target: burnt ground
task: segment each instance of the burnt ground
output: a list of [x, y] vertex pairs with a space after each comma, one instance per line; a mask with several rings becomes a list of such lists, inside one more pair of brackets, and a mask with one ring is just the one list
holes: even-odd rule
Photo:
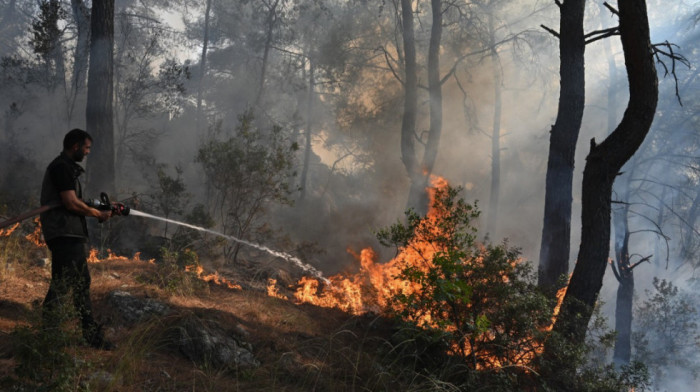
[[[394, 328], [390, 322], [374, 316], [355, 317], [334, 309], [322, 308], [267, 296], [262, 280], [256, 285], [254, 276], [247, 279], [242, 289], [235, 289], [209, 282], [190, 282], [186, 291], [164, 276], [162, 268], [149, 262], [128, 260], [108, 260], [90, 265], [92, 280], [91, 294], [97, 319], [104, 324], [107, 338], [116, 344], [116, 350], [106, 351], [89, 348], [77, 341], [65, 349], [82, 365], [73, 381], [75, 390], [89, 386], [90, 390], [121, 391], [293, 391], [383, 390], [404, 385], [403, 375], [390, 374], [388, 369], [398, 361], [387, 356], [394, 346], [391, 341]], [[15, 373], [19, 340], [15, 331], [23, 326], [31, 328], [37, 324], [39, 309], [50, 280], [49, 267], [26, 263], [16, 264], [5, 263], [5, 268], [0, 279], [0, 390], [30, 390]], [[244, 335], [260, 365], [255, 368], [237, 369], [233, 367], [215, 368], [189, 360], [172, 345], [170, 328], [177, 320], [189, 316], [216, 322], [223, 327]], [[166, 304], [174, 311], [165, 316], [158, 316], [133, 324], [125, 323], [106, 298], [115, 290], [125, 291], [138, 298], [151, 298]], [[244, 276], [229, 279], [234, 282], [244, 280]]]

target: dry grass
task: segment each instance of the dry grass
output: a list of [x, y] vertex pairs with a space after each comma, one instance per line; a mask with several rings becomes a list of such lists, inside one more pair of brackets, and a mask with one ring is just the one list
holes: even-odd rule
[[[211, 283], [197, 285], [191, 290], [174, 291], [162, 286], [162, 268], [146, 261], [109, 260], [91, 265], [93, 306], [98, 320], [105, 323], [108, 338], [118, 344], [115, 351], [100, 351], [78, 346], [75, 353], [87, 365], [80, 368], [79, 378], [93, 390], [126, 392], [149, 391], [354, 391], [401, 389], [409, 390], [415, 376], [411, 366], [405, 367], [396, 357], [397, 352], [389, 341], [392, 331], [369, 318], [355, 318], [340, 311], [295, 304], [289, 301], [266, 296], [264, 280], [258, 289], [231, 289]], [[227, 328], [245, 331], [261, 366], [251, 370], [209, 368], [195, 365], [174, 349], [170, 341], [171, 329], [178, 319], [193, 314], [204, 320], [214, 320]], [[42, 302], [50, 280], [49, 268], [31, 264], [13, 262], [0, 287], [0, 338], [8, 336], [20, 325], [31, 325], [31, 312]], [[106, 299], [113, 290], [127, 291], [137, 297], [152, 298], [166, 303], [175, 311], [169, 315], [129, 326], [121, 323]], [[5, 379], [3, 386], [12, 381], [15, 362], [11, 348], [0, 346], [0, 379]], [[112, 376], [106, 380], [101, 375], [105, 372]], [[395, 366], [404, 366], [402, 371], [396, 372]]]

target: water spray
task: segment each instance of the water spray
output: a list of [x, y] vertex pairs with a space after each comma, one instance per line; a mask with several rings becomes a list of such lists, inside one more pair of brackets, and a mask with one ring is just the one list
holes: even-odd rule
[[[163, 221], [208, 233], [234, 241], [266, 252], [274, 256], [282, 258], [292, 263], [306, 272], [310, 273], [317, 278], [323, 280], [325, 284], [330, 284], [329, 280], [322, 276], [321, 272], [310, 265], [303, 262], [298, 258], [283, 252], [274, 250], [262, 245], [254, 243], [209, 229], [179, 221], [153, 215], [133, 209], [123, 203], [115, 202], [111, 202], [107, 194], [102, 192], [99, 199], [93, 199], [85, 200], [85, 203], [90, 207], [105, 211], [111, 211], [113, 215], [126, 216], [131, 215]], [[0, 223], [0, 228], [8, 226], [60, 206], [60, 202], [59, 204], [46, 205], [22, 214], [18, 216]]]
[[128, 209], [127, 214], [166, 222], [208, 233], [234, 241], [266, 252], [274, 256], [282, 258], [294, 264], [306, 272], [310, 273], [317, 278], [323, 280], [325, 284], [330, 284], [330, 282], [327, 278], [323, 277], [321, 272], [310, 265], [305, 263], [298, 258], [283, 252], [274, 250], [262, 245], [251, 242], [202, 227], [175, 220], [170, 219], [150, 214], [133, 209]]

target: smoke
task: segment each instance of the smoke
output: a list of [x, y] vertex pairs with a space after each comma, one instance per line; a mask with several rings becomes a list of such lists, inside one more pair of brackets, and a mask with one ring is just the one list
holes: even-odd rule
[[[199, 203], [209, 207], [208, 184], [196, 156], [203, 143], [235, 136], [239, 115], [252, 108], [261, 130], [280, 125], [291, 143], [297, 142], [296, 177], [292, 178], [292, 206], [269, 204], [261, 221], [270, 225], [256, 237], [275, 250], [279, 246], [327, 274], [358, 267], [350, 253], [371, 245], [387, 261], [393, 250], [380, 248], [372, 232], [402, 219], [410, 181], [401, 162], [399, 134], [402, 108], [401, 39], [392, 4], [357, 1], [312, 3], [295, 6], [282, 0], [279, 14], [254, 2], [213, 2], [205, 77], [200, 76], [204, 21], [202, 8], [172, 6], [167, 12], [141, 4], [118, 3], [115, 60], [115, 124], [118, 152], [117, 200], [137, 195], [143, 202], [155, 193], [158, 166], [173, 176], [178, 166], [189, 197], [186, 210], [173, 218], [182, 219]], [[494, 109], [494, 72], [501, 72], [502, 86], [500, 217], [490, 240], [508, 239], [529, 260], [538, 260], [544, 200], [544, 182], [550, 129], [555, 120], [559, 91], [558, 40], [538, 26], [558, 27], [558, 9], [554, 2], [530, 0], [492, 8], [497, 28], [499, 63], [475, 54], [460, 62], [443, 85], [443, 131], [434, 173], [463, 188], [467, 201], [478, 200], [483, 213], [479, 229], [485, 230], [491, 179], [491, 126]], [[662, 78], [658, 113], [635, 170], [626, 167], [620, 181], [634, 172], [632, 205], [630, 251], [641, 256], [654, 255], [651, 262], [635, 268], [637, 302], [643, 300], [654, 276], [680, 282], [693, 275], [698, 262], [681, 255], [687, 238], [698, 244], [697, 222], [689, 222], [694, 199], [700, 189], [697, 158], [697, 68], [676, 67], [684, 107], [676, 102], [674, 77]], [[66, 102], [71, 87], [48, 88], [46, 66], [35, 59], [28, 47], [27, 29], [32, 20], [12, 16], [37, 14], [35, 1], [0, 3], [0, 87], [0, 125], [2, 190], [0, 204], [8, 204], [10, 199], [29, 201], [38, 191], [42, 169], [59, 153], [62, 136], [72, 127], [84, 127], [85, 90], [77, 92], [76, 111], [69, 117]], [[579, 242], [581, 177], [591, 137], [600, 142], [609, 134], [608, 113], [615, 106], [612, 118], [620, 120], [628, 97], [622, 52], [617, 37], [611, 37], [609, 51], [600, 40], [586, 47], [586, 106], [576, 154], [570, 262], [573, 266]], [[699, 2], [670, 2], [648, 1], [653, 42], [672, 41], [691, 61], [699, 56], [694, 21]], [[446, 13], [450, 24], [443, 33], [442, 74], [446, 75], [461, 55], [482, 49], [486, 9], [469, 8], [465, 20]], [[427, 84], [426, 61], [429, 33], [429, 8], [417, 10], [417, 44], [420, 86]], [[587, 8], [586, 32], [616, 26], [616, 18], [593, 2]], [[429, 123], [427, 92], [421, 88], [415, 141], [419, 151]], [[306, 130], [310, 129], [313, 137], [305, 200], [298, 199]], [[607, 314], [613, 315], [617, 282], [607, 273], [600, 299]], [[66, 23], [65, 53], [75, 51], [75, 28]], [[183, 70], [177, 77], [159, 71], [170, 60]], [[610, 55], [617, 65], [618, 80], [609, 79], [608, 62]], [[607, 99], [610, 88], [617, 89], [616, 106]], [[197, 112], [196, 103], [200, 88], [203, 96], [201, 112]], [[88, 196], [100, 191], [87, 189]]]

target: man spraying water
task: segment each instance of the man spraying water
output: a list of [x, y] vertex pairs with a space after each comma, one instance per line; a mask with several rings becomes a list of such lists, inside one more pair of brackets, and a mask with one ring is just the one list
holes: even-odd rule
[[55, 205], [40, 215], [44, 238], [52, 255], [51, 274], [51, 282], [43, 304], [43, 315], [44, 328], [58, 328], [60, 323], [60, 309], [72, 288], [72, 299], [81, 320], [83, 336], [90, 346], [102, 349], [110, 349], [114, 346], [105, 339], [101, 327], [93, 318], [90, 290], [91, 280], [87, 264], [87, 250], [88, 234], [86, 217], [95, 217], [101, 222], [107, 221], [114, 213], [113, 209], [102, 210], [91, 207], [82, 200], [83, 194], [79, 178], [85, 170], [78, 164], [91, 152], [92, 138], [85, 130], [73, 129], [64, 136], [62, 153], [48, 165], [43, 180], [41, 194], [41, 202], [43, 206]]

